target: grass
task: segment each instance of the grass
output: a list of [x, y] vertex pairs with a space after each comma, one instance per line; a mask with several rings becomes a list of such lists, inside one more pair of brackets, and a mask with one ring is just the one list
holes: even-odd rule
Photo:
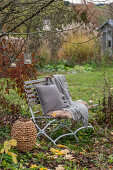
[[[73, 73], [70, 74], [66, 73], [66, 77], [69, 87], [70, 93], [74, 101], [75, 100], [81, 99], [87, 102], [90, 100], [93, 100], [95, 104], [96, 102], [97, 104], [98, 100], [101, 100], [102, 96], [102, 92], [104, 87], [105, 81], [105, 75], [110, 84], [112, 88], [113, 86], [113, 73], [112, 75], [113, 69], [113, 65], [112, 65], [108, 67], [101, 67], [96, 69], [96, 71], [92, 72]], [[5, 88], [4, 89], [2, 92], [6, 98], [12, 102], [13, 104], [13, 102], [17, 104], [18, 102], [22, 107], [23, 114], [28, 108], [28, 107], [26, 103], [25, 99], [23, 99], [18, 95], [16, 90], [10, 89], [10, 93], [9, 94], [5, 94]], [[0, 82], [3, 83], [3, 78]], [[6, 88], [6, 84], [4, 84], [4, 88], [5, 86]], [[43, 77], [42, 75], [41, 77]]]
[[[94, 131], [89, 130], [85, 131], [81, 131], [78, 136], [81, 142], [77, 143], [74, 137], [61, 138], [63, 139], [58, 141], [58, 144], [62, 144], [66, 146], [66, 148], [60, 147], [54, 145], [44, 137], [40, 138], [42, 139], [37, 138], [37, 143], [31, 151], [23, 153], [23, 152], [17, 150], [16, 148], [12, 148], [13, 153], [17, 154], [18, 163], [16, 164], [13, 163], [10, 155], [4, 154], [0, 167], [2, 169], [13, 169], [11, 170], [19, 169], [17, 170], [26, 169], [30, 170], [32, 165], [36, 165], [38, 167], [36, 169], [42, 170], [45, 167], [51, 170], [58, 170], [58, 166], [61, 170], [61, 165], [67, 170], [84, 170], [91, 169], [100, 170], [109, 169], [109, 170], [113, 169], [113, 154], [112, 150], [113, 140], [113, 128], [109, 129], [105, 126], [104, 128], [97, 124], [97, 122], [93, 121]], [[102, 100], [102, 94], [105, 81], [104, 72], [107, 78], [110, 82], [113, 88], [113, 77], [112, 73], [113, 71], [113, 67], [107, 67], [105, 68], [100, 68], [93, 72], [82, 73], [72, 74], [65, 74], [69, 85], [70, 92], [74, 101], [80, 99], [87, 101], [92, 100], [96, 103], [100, 100]], [[26, 114], [28, 107], [26, 103], [25, 99], [20, 98], [16, 91], [11, 89], [9, 95], [3, 93], [7, 99], [11, 101], [11, 102], [20, 103], [22, 107], [22, 114]], [[10, 131], [11, 127], [8, 123], [7, 125], [1, 126], [0, 133], [0, 151], [3, 147], [3, 142], [10, 139]], [[56, 155], [50, 151], [52, 148], [61, 150], [67, 149], [69, 153], [62, 155]], [[91, 114], [94, 118], [93, 110]]]
[[113, 68], [112, 67], [110, 68], [106, 67], [108, 68], [102, 68], [97, 71], [93, 72], [80, 73], [74, 74], [66, 74], [67, 81], [69, 85], [69, 89], [73, 99], [76, 100], [81, 99], [86, 101], [93, 100], [95, 104], [96, 102], [97, 104], [98, 100], [101, 100], [101, 98], [105, 82], [105, 74], [106, 76], [106, 77], [109, 81], [111, 85], [112, 88], [113, 86], [113, 75], [111, 73], [113, 72]]

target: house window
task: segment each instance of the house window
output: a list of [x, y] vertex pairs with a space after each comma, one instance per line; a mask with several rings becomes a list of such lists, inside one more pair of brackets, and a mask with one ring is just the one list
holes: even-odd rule
[[111, 47], [111, 40], [108, 40], [108, 47]]

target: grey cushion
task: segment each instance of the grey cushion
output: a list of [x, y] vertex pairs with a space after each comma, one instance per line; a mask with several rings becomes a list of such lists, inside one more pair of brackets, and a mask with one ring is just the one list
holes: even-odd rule
[[56, 85], [52, 84], [53, 85], [36, 85], [35, 87], [39, 97], [41, 104], [43, 108], [44, 113], [49, 113], [47, 112], [52, 111], [61, 110], [64, 106], [65, 108], [65, 105], [62, 99], [62, 95], [58, 90]]

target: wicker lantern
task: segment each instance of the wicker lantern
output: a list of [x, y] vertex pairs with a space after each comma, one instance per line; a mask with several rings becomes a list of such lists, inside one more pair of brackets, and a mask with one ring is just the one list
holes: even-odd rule
[[24, 152], [28, 151], [32, 149], [36, 142], [37, 132], [36, 128], [34, 124], [31, 120], [27, 118], [28, 119], [20, 119], [16, 121], [13, 125], [13, 126], [11, 130], [11, 137], [17, 140], [17, 149]]

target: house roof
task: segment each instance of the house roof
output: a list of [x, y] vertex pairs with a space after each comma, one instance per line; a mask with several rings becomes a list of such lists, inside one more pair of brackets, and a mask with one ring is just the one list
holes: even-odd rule
[[109, 25], [112, 27], [113, 27], [113, 20], [109, 19], [111, 20], [108, 20], [97, 29], [97, 31], [101, 29], [106, 25], [108, 24]]

